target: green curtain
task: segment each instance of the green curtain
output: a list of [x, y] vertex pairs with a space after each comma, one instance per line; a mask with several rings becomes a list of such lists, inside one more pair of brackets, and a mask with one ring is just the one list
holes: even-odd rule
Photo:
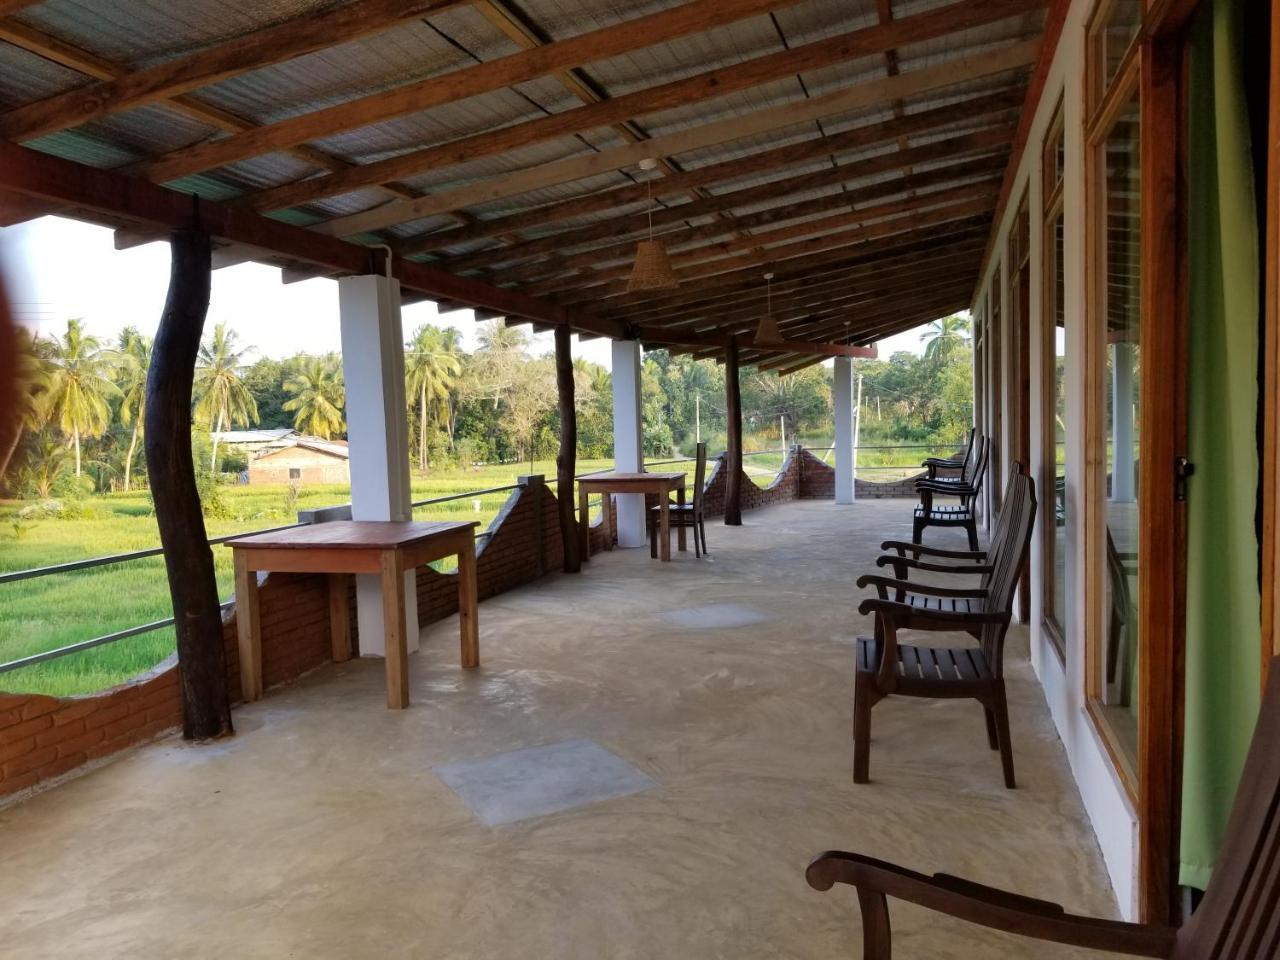
[[1260, 608], [1255, 510], [1259, 469], [1256, 445], [1259, 266], [1258, 232], [1242, 54], [1247, 0], [1212, 0], [1195, 25], [1192, 40], [1189, 92], [1189, 452], [1196, 471], [1190, 482], [1187, 568], [1186, 701], [1180, 883], [1204, 890], [1209, 880], [1259, 708]]

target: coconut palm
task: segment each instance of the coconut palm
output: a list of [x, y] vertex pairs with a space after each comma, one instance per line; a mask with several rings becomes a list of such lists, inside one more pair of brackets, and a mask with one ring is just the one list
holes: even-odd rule
[[295, 413], [294, 426], [298, 431], [328, 440], [344, 431], [345, 388], [340, 364], [334, 355], [324, 357], [305, 356], [291, 376], [284, 381], [283, 388], [292, 397], [282, 405], [284, 410]]
[[0, 452], [0, 479], [5, 476], [25, 430], [36, 432], [42, 429], [48, 416], [48, 378], [46, 369], [37, 352], [37, 346], [25, 328], [18, 326], [17, 333], [15, 374], [16, 423], [6, 448]]
[[959, 316], [951, 316], [935, 321], [927, 326], [926, 332], [921, 336], [921, 341], [926, 343], [925, 357], [931, 360], [945, 361], [961, 346], [969, 342], [969, 320]]
[[209, 422], [212, 435], [211, 469], [216, 469], [217, 461], [218, 434], [231, 426], [255, 424], [258, 419], [256, 401], [241, 376], [247, 357], [253, 348], [237, 349], [237, 335], [222, 322], [214, 327], [213, 335], [202, 343], [197, 361], [193, 385], [196, 402], [195, 412], [197, 417]]
[[111, 379], [114, 356], [112, 352], [103, 348], [98, 338], [86, 334], [80, 319], [69, 319], [65, 335], [44, 337], [38, 348], [44, 360], [49, 419], [56, 422], [75, 450], [75, 476], [81, 476], [81, 439], [103, 435], [110, 423], [111, 413], [109, 399], [121, 393]]
[[131, 326], [124, 329], [119, 336], [118, 349], [117, 383], [123, 393], [119, 410], [121, 423], [132, 430], [128, 451], [124, 459], [123, 487], [126, 491], [130, 489], [132, 464], [144, 428], [146, 383], [151, 360], [152, 340]]
[[416, 400], [419, 410], [419, 467], [424, 471], [428, 469], [427, 425], [430, 413], [435, 413], [433, 419], [440, 421], [439, 410], [448, 400], [461, 370], [461, 360], [458, 354], [456, 334], [452, 337], [446, 337], [446, 331], [424, 323], [416, 329], [407, 345], [406, 358], [406, 391]]

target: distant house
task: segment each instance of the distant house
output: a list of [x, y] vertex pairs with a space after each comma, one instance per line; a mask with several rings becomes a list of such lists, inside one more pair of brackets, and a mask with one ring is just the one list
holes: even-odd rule
[[346, 441], [330, 441], [296, 434], [269, 445], [265, 445], [250, 459], [247, 474], [248, 484], [348, 484], [350, 479], [348, 446]]
[[291, 428], [274, 428], [257, 430], [235, 430], [215, 432], [211, 434], [213, 440], [221, 446], [234, 449], [252, 459], [255, 455], [268, 448], [279, 449], [289, 445], [293, 440], [301, 435]]

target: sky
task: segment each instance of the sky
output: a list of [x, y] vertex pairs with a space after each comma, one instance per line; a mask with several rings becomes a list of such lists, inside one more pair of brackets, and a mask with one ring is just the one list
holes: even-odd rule
[[[122, 328], [133, 325], [145, 334], [154, 335], [166, 296], [169, 267], [168, 242], [153, 243], [123, 251], [114, 250], [112, 230], [66, 218], [46, 217], [0, 230], [0, 266], [18, 321], [44, 334], [64, 331], [67, 318], [82, 318], [88, 332], [112, 343]], [[282, 358], [301, 352], [317, 354], [340, 350], [337, 281], [321, 278], [283, 285], [278, 268], [248, 263], [214, 271], [207, 330], [222, 321], [238, 333], [240, 343], [254, 348], [249, 360], [265, 357]], [[406, 336], [422, 322], [459, 329], [466, 350], [475, 349], [477, 325], [470, 310], [439, 315], [433, 302], [427, 301], [403, 308], [402, 320]], [[602, 339], [580, 342], [574, 337], [572, 353], [608, 367], [611, 363], [609, 341]], [[886, 358], [899, 349], [921, 352], [920, 331], [909, 331], [879, 342], [880, 356]], [[551, 333], [535, 335], [534, 352], [541, 355], [554, 349]]]

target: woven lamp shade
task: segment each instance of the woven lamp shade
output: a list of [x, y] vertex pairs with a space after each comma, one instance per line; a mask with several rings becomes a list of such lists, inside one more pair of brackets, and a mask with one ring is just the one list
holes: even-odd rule
[[627, 288], [629, 292], [675, 289], [679, 285], [664, 245], [660, 240], [648, 239], [639, 241], [632, 273]]
[[775, 317], [770, 313], [766, 313], [760, 320], [755, 336], [755, 343], [775, 343], [782, 342], [784, 338], [780, 332]]

